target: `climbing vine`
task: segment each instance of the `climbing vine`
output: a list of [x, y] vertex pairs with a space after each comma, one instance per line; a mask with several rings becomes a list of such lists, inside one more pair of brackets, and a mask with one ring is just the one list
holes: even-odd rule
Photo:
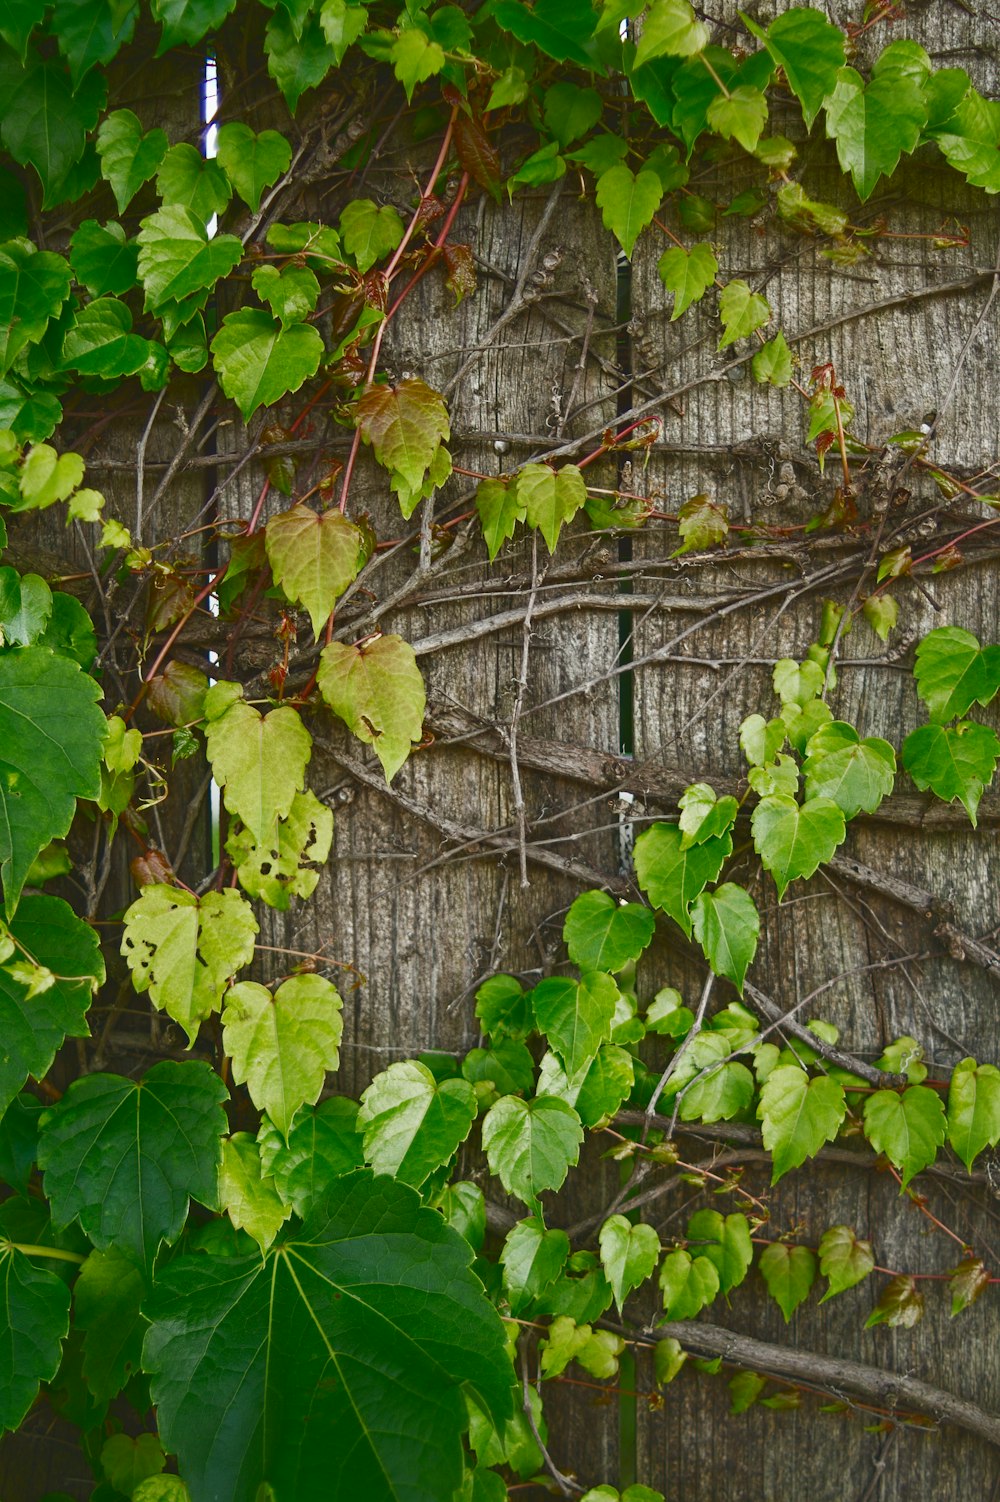
[[[685, 0], [495, 0], [483, 6], [350, 4], [347, 0], [61, 0], [8, 7], [0, 23], [0, 543], [14, 561], [0, 566], [0, 1178], [0, 1427], [17, 1430], [42, 1390], [81, 1430], [98, 1502], [249, 1502], [349, 1495], [493, 1502], [534, 1478], [587, 1502], [614, 1502], [618, 1489], [561, 1471], [545, 1423], [545, 1389], [572, 1370], [607, 1383], [628, 1351], [652, 1349], [655, 1403], [691, 1359], [732, 1361], [732, 1408], [796, 1406], [804, 1389], [763, 1351], [715, 1349], [699, 1314], [737, 1291], [755, 1267], [787, 1322], [823, 1279], [823, 1300], [870, 1285], [868, 1325], [913, 1326], [924, 1308], [924, 1271], [883, 1265], [862, 1226], [777, 1226], [735, 1159], [682, 1157], [682, 1127], [739, 1127], [768, 1155], [773, 1181], [832, 1151], [875, 1158], [936, 1232], [958, 1243], [943, 1294], [957, 1315], [996, 1281], [983, 1255], [934, 1215], [912, 1182], [929, 1169], [971, 1175], [1000, 1140], [1000, 1068], [968, 1057], [943, 1076], [909, 1035], [865, 1060], [820, 1015], [781, 1008], [753, 984], [764, 891], [779, 900], [837, 860], [851, 820], [876, 813], [903, 779], [975, 821], [1000, 753], [986, 710], [1000, 690], [1000, 646], [943, 623], [916, 644], [911, 675], [927, 720], [895, 745], [838, 716], [838, 663], [848, 631], [865, 621], [884, 643], [900, 630], [899, 582], [957, 566], [984, 513], [944, 541], [899, 541], [883, 526], [905, 478], [991, 512], [996, 482], [952, 473], [934, 457], [934, 419], [871, 446], [854, 435], [850, 377], [822, 357], [806, 371], [762, 285], [729, 274], [711, 237], [718, 206], [700, 193], [705, 165], [731, 153], [744, 185], [725, 213], [768, 217], [845, 267], [894, 230], [810, 196], [797, 172], [803, 150], [826, 139], [862, 207], [905, 158], [923, 151], [978, 191], [1000, 192], [1000, 105], [905, 38], [870, 50], [884, 6], [846, 32], [801, 6], [726, 38]], [[863, 537], [872, 554], [849, 603], [823, 600], [812, 641], [773, 665], [773, 697], [741, 724], [742, 780], [719, 792], [695, 767], [663, 819], [645, 819], [621, 881], [580, 891], [564, 916], [562, 953], [533, 986], [497, 967], [475, 989], [478, 1046], [391, 1062], [354, 1101], [330, 1089], [347, 1029], [342, 991], [308, 953], [266, 984], [258, 967], [263, 916], [309, 900], [332, 849], [335, 811], [309, 778], [314, 741], [336, 721], [377, 759], [386, 785], [430, 742], [426, 685], [415, 645], [358, 604], [386, 551], [414, 545], [425, 565], [461, 537], [495, 564], [525, 534], [537, 577], [577, 528], [634, 536], [662, 523], [672, 559], [769, 545], [782, 531], [701, 493], [663, 511], [635, 483], [664, 426], [652, 400], [559, 454], [477, 471], [454, 464], [447, 395], [383, 350], [399, 311], [426, 277], [441, 278], [454, 305], [475, 296], [480, 270], [462, 213], [567, 179], [631, 259], [641, 235], [659, 236], [658, 275], [671, 321], [710, 305], [724, 367], [798, 394], [819, 497], [806, 537]], [[123, 88], [117, 65], [139, 38], [201, 72], [231, 25], [259, 32], [264, 63], [290, 117], [374, 78], [420, 163], [396, 198], [353, 188], [383, 148], [377, 127], [353, 116], [326, 150], [347, 188], [334, 212], [292, 218], [299, 136], [228, 109], [185, 138]], [[245, 428], [264, 477], [245, 514], [225, 516], [216, 496], [181, 537], [147, 537], [146, 442], [159, 405], [178, 391]], [[202, 871], [183, 879], [158, 842], [156, 814], [197, 760], [217, 789], [216, 849]], [[149, 407], [132, 514], [117, 516], [85, 472], [99, 430]], [[182, 1042], [133, 1079], [103, 1069], [108, 1030], [141, 996]], [[562, 1229], [555, 1199], [589, 1139], [620, 1165], [620, 1192], [593, 1222]], [[70, 525], [89, 564], [84, 576], [23, 566], [26, 528], [43, 512]], [[704, 958], [701, 996], [651, 984], [643, 956], [665, 941]], [[987, 1414], [900, 1379], [897, 1407], [990, 1432]], [[366, 456], [377, 465], [405, 536], [380, 536], [356, 493]], [[712, 1197], [663, 1237], [640, 1215], [683, 1183]], [[244, 663], [237, 650], [264, 599], [278, 615], [266, 667]], [[113, 654], [112, 589], [143, 603], [128, 625], [129, 660]], [[66, 1041], [100, 1037], [97, 1062], [66, 1077]], [[863, 1367], [834, 1383], [885, 1417]], [[319, 438], [307, 463], [299, 443], [321, 418], [344, 442]], [[164, 491], [195, 445], [186, 418]], [[112, 878], [129, 844], [133, 887], [124, 901]], [[934, 237], [942, 257], [968, 242], [955, 224]], [[866, 478], [876, 458], [892, 469], [885, 494]], [[661, 1494], [632, 1483], [623, 1502], [651, 1502]], [[874, 523], [858, 520], [863, 494], [878, 502]]]

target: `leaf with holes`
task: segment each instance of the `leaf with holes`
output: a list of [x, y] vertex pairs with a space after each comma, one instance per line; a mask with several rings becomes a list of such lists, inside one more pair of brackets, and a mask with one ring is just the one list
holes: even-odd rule
[[735, 279], [727, 284], [722, 290], [719, 297], [719, 310], [724, 330], [718, 346], [721, 351], [742, 338], [748, 337], [769, 321], [771, 312], [768, 302], [761, 294], [753, 292], [743, 279]]
[[663, 187], [656, 172], [644, 169], [636, 175], [622, 162], [609, 168], [598, 177], [596, 187], [596, 201], [601, 210], [605, 227], [611, 231], [619, 242], [627, 258], [631, 259], [633, 249], [638, 236], [652, 221], [663, 199]]
[[308, 613], [317, 640], [339, 597], [355, 579], [366, 558], [365, 540], [361, 531], [336, 510], [319, 515], [302, 503], [270, 518], [265, 529], [265, 544], [274, 579], [289, 599], [304, 606]]
[[362, 1096], [357, 1128], [364, 1133], [364, 1156], [377, 1173], [390, 1174], [402, 1182], [420, 1187], [430, 1174], [450, 1160], [470, 1131], [477, 1114], [476, 1093], [466, 1079], [449, 1078], [438, 1082], [425, 1064], [413, 1059], [395, 1063], [374, 1079]]
[[745, 889], [733, 883], [725, 883], [711, 892], [701, 892], [693, 901], [690, 912], [694, 933], [714, 973], [729, 979], [741, 995], [747, 969], [754, 959], [760, 930], [760, 918], [755, 904]]
[[853, 727], [841, 721], [832, 721], [819, 729], [807, 742], [805, 759], [802, 767], [807, 801], [819, 797], [831, 798], [849, 821], [861, 811], [874, 813], [883, 799], [892, 792], [896, 769], [895, 752], [887, 741], [872, 737], [862, 739]]
[[911, 153], [917, 145], [927, 117], [927, 104], [921, 87], [914, 79], [893, 71], [879, 77], [876, 72], [867, 86], [859, 74], [850, 66], [838, 71], [836, 86], [825, 100], [827, 136], [835, 141], [841, 169], [850, 173], [859, 197], [864, 201], [870, 197], [883, 174], [890, 176], [895, 170], [903, 153]]
[[333, 641], [322, 651], [317, 681], [325, 702], [363, 743], [374, 746], [389, 783], [422, 737], [426, 697], [423, 681], [412, 647], [397, 635], [378, 636], [353, 646]]
[[557, 1097], [541, 1095], [527, 1102], [511, 1096], [504, 1097], [494, 1104], [483, 1120], [482, 1140], [491, 1171], [499, 1177], [506, 1190], [531, 1205], [542, 1191], [560, 1189], [570, 1166], [577, 1163], [583, 1132], [579, 1117], [574, 1109]]
[[607, 1280], [613, 1291], [616, 1304], [620, 1312], [628, 1294], [652, 1276], [659, 1258], [660, 1244], [658, 1236], [652, 1226], [644, 1224], [631, 1224], [624, 1215], [615, 1214], [609, 1217], [602, 1226], [599, 1239], [601, 1260]]
[[69, 1329], [70, 1292], [65, 1282], [46, 1267], [39, 1268], [14, 1246], [0, 1242], [0, 1431], [17, 1429], [37, 1396], [40, 1383], [54, 1378], [59, 1367], [63, 1342]]
[[63, 837], [69, 831], [78, 799], [99, 797], [101, 749], [106, 733], [106, 720], [95, 702], [101, 697], [101, 688], [72, 661], [40, 645], [0, 654], [0, 870], [7, 918], [12, 916], [32, 862], [51, 840]]
[[816, 1153], [824, 1143], [834, 1138], [847, 1111], [843, 1087], [828, 1076], [812, 1079], [797, 1065], [781, 1065], [770, 1072], [761, 1092], [758, 1116], [761, 1121], [763, 1142], [772, 1156], [772, 1183]]
[[312, 895], [319, 878], [319, 869], [328, 858], [333, 837], [333, 812], [308, 789], [296, 793], [288, 816], [277, 821], [270, 839], [259, 842], [251, 831], [236, 821], [226, 838], [226, 851], [236, 870], [241, 887], [251, 898], [263, 900], [270, 907], [286, 912], [293, 896], [305, 899]]
[[718, 271], [718, 262], [711, 246], [707, 243], [696, 244], [688, 251], [680, 246], [671, 247], [661, 255], [657, 265], [658, 274], [665, 290], [673, 294], [674, 299], [672, 321], [680, 317], [688, 307], [699, 301], [713, 284]]
[[919, 643], [915, 656], [914, 675], [919, 695], [927, 706], [930, 718], [935, 723], [941, 724], [964, 715], [973, 704], [988, 705], [1000, 689], [1000, 646], [993, 645], [983, 648], [972, 633], [956, 627], [942, 627], [930, 631]]
[[774, 877], [780, 901], [792, 880], [810, 877], [823, 862], [829, 861], [846, 836], [845, 814], [831, 798], [817, 797], [800, 807], [791, 796], [783, 794], [771, 794], [761, 799], [752, 816], [752, 829], [755, 847], [764, 866]]
[[564, 924], [563, 935], [571, 960], [583, 970], [619, 971], [631, 961], [637, 960], [651, 941], [655, 925], [654, 914], [637, 903], [619, 903], [607, 893], [595, 890], [581, 894], [571, 905]]
[[210, 892], [200, 898], [183, 889], [153, 883], [144, 887], [138, 900], [125, 911], [122, 953], [131, 971], [133, 985], [140, 994], [148, 990], [153, 1003], [183, 1027], [193, 1045], [202, 1021], [219, 1007], [225, 987], [232, 976], [252, 960], [258, 926], [249, 907], [236, 891]]
[[784, 1243], [772, 1243], [762, 1252], [758, 1266], [769, 1292], [778, 1304], [787, 1324], [796, 1309], [808, 1296], [817, 1275], [817, 1257], [810, 1248], [803, 1246], [791, 1246]]
[[204, 1063], [164, 1061], [153, 1066], [138, 1082], [106, 1074], [92, 1074], [75, 1081], [43, 1118], [38, 1158], [56, 1224], [77, 1220], [98, 1250], [119, 1249], [149, 1272], [161, 1242], [174, 1243], [184, 1226], [190, 1197], [214, 1209], [221, 1140], [227, 1126], [222, 1104], [229, 1094], [218, 1076]]
[[313, 973], [291, 976], [272, 993], [263, 986], [253, 982], [238, 983], [227, 992], [222, 1017], [224, 1051], [232, 1059], [234, 1083], [246, 1084], [255, 1106], [265, 1112], [283, 1135], [287, 1135], [293, 1117], [301, 1105], [316, 1103], [328, 1071], [337, 1070], [342, 1029], [342, 999], [331, 981]]
[[956, 1065], [951, 1078], [947, 1106], [948, 1141], [970, 1173], [975, 1158], [987, 1147], [995, 1147], [1000, 1140], [1000, 1070], [989, 1064], [977, 1065], [974, 1058], [965, 1058]]
[[819, 1255], [820, 1271], [828, 1279], [828, 1288], [820, 1303], [862, 1282], [873, 1270], [875, 1262], [871, 1243], [858, 1237], [853, 1229], [845, 1225], [838, 1225], [829, 1228], [823, 1235], [819, 1244]]
[[654, 824], [636, 840], [634, 856], [639, 885], [655, 906], [668, 913], [690, 938], [692, 930], [690, 907], [695, 898], [710, 882], [714, 882], [732, 851], [732, 840], [729, 832], [685, 849], [682, 831], [676, 825]]
[[990, 728], [970, 721], [960, 721], [955, 725], [946, 726], [933, 724], [920, 727], [907, 736], [902, 748], [903, 766], [920, 790], [930, 789], [940, 798], [949, 802], [959, 799], [975, 828], [979, 803], [985, 788], [993, 778], [1000, 749], [1000, 741]]
[[915, 1085], [900, 1093], [889, 1090], [880, 1090], [869, 1096], [864, 1105], [864, 1133], [877, 1152], [884, 1153], [902, 1173], [902, 1187], [934, 1160], [947, 1135], [947, 1122], [944, 1108], [937, 1092], [927, 1086]]
[[784, 70], [789, 86], [801, 103], [806, 126], [810, 128], [826, 97], [835, 87], [839, 70], [845, 61], [845, 37], [842, 30], [831, 23], [820, 10], [807, 7], [794, 7], [775, 19], [767, 31], [741, 11], [741, 19], [756, 38], [764, 43], [775, 63]]
[[288, 170], [291, 163], [291, 147], [286, 138], [276, 130], [264, 130], [257, 135], [243, 122], [229, 122], [220, 127], [217, 140], [217, 159], [238, 194], [254, 213], [258, 212], [264, 190], [274, 185]]
[[316, 373], [324, 351], [323, 341], [318, 331], [310, 325], [298, 323], [284, 329], [278, 320], [262, 310], [243, 309], [226, 316], [211, 345], [214, 363], [223, 392], [236, 402], [245, 420], [260, 407], [271, 405], [299, 389], [304, 381]]
[[236, 699], [216, 718], [210, 712], [205, 730], [207, 755], [216, 784], [223, 790], [226, 809], [241, 820], [260, 843], [274, 841], [277, 822], [289, 815], [296, 793], [303, 789], [306, 768], [311, 754], [312, 740], [297, 711], [283, 705], [264, 716], [242, 699]]
[[40, 1081], [47, 1073], [66, 1037], [83, 1038], [88, 1036], [86, 1017], [95, 990], [106, 978], [97, 933], [77, 917], [67, 903], [55, 897], [29, 894], [22, 899], [9, 925], [10, 936], [17, 945], [20, 959], [44, 968], [52, 977], [52, 983], [34, 992], [29, 976], [7, 965], [0, 966], [0, 1035], [4, 1039], [0, 1054], [0, 1117], [4, 1114], [29, 1077]]

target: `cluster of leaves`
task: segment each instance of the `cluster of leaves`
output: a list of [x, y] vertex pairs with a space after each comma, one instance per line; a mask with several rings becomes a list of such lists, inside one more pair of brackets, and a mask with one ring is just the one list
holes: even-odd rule
[[[228, 815], [223, 854], [234, 883], [192, 892], [146, 844], [141, 807], [160, 796], [157, 766], [127, 708], [104, 715], [94, 626], [78, 601], [34, 574], [0, 566], [0, 1178], [0, 1428], [16, 1428], [40, 1391], [84, 1429], [100, 1502], [345, 1495], [496, 1502], [544, 1466], [543, 1386], [575, 1362], [598, 1380], [615, 1376], [625, 1340], [600, 1321], [656, 1281], [665, 1319], [690, 1319], [757, 1269], [788, 1320], [821, 1273], [829, 1299], [874, 1272], [874, 1250], [848, 1225], [827, 1229], [815, 1249], [782, 1237], [755, 1251], [761, 1207], [698, 1210], [670, 1245], [628, 1215], [610, 1215], [592, 1252], [546, 1220], [588, 1133], [661, 1103], [675, 1122], [758, 1122], [778, 1180], [842, 1133], [860, 1133], [907, 1184], [948, 1144], [967, 1169], [1000, 1138], [1000, 1071], [966, 1058], [945, 1082], [930, 1079], [914, 1039], [897, 1039], [877, 1064], [907, 1077], [900, 1089], [877, 1089], [824, 1057], [836, 1030], [813, 1020], [815, 1046], [777, 1047], [740, 999], [703, 1020], [672, 987], [641, 998], [634, 974], [662, 912], [742, 997], [761, 927], [732, 839], [751, 793], [750, 842], [779, 895], [831, 859], [856, 814], [874, 811], [895, 785], [896, 751], [835, 718], [825, 702], [841, 622], [832, 606], [808, 659], [776, 666], [777, 713], [743, 723], [749, 790], [742, 800], [699, 782], [636, 845], [636, 873], [652, 907], [586, 891], [565, 919], [569, 964], [527, 991], [514, 976], [494, 976], [476, 993], [481, 1042], [461, 1059], [435, 1053], [390, 1065], [356, 1101], [323, 1092], [342, 1045], [342, 997], [326, 976], [298, 971], [269, 986], [240, 977], [254, 959], [258, 902], [280, 910], [311, 895], [332, 844], [333, 814], [305, 784], [313, 739], [299, 708], [276, 698], [263, 704], [177, 660], [158, 661], [141, 692], [180, 757], [202, 749]], [[101, 545], [162, 591], [147, 624], [162, 631], [194, 610], [193, 588], [103, 511], [79, 457], [46, 443], [77, 393], [162, 392], [173, 377], [210, 371], [245, 421], [301, 391], [369, 447], [406, 519], [452, 475], [448, 406], [418, 375], [383, 378], [377, 362], [394, 277], [442, 266], [457, 301], [475, 288], [474, 255], [446, 233], [469, 183], [496, 199], [579, 172], [625, 256], [668, 210], [695, 243], [673, 239], [658, 268], [675, 319], [717, 289], [721, 351], [753, 338], [755, 379], [787, 386], [794, 358], [765, 297], [742, 278], [723, 280], [710, 235], [717, 206], [690, 189], [698, 149], [742, 151], [756, 181], [728, 212], [772, 210], [788, 228], [843, 244], [848, 219], [790, 177], [796, 145], [764, 130], [782, 88], [799, 100], [806, 132], [821, 125], [863, 200], [905, 155], [932, 146], [973, 186], [1000, 192], [1000, 108], [909, 41], [890, 44], [865, 79], [850, 65], [846, 36], [817, 11], [796, 6], [764, 29], [745, 19], [759, 51], [717, 47], [687, 0], [591, 5], [503, 0], [478, 8], [333, 0], [245, 0], [242, 18], [263, 24], [266, 64], [289, 108], [359, 57], [389, 70], [409, 103], [418, 93], [443, 144], [435, 177], [412, 203], [346, 202], [333, 224], [280, 219], [294, 150], [285, 133], [225, 120], [212, 156], [108, 100], [107, 66], [152, 22], [162, 51], [209, 47], [237, 0], [58, 0], [10, 7], [0, 21], [0, 520], [64, 503], [68, 520], [102, 524]], [[331, 617], [377, 545], [365, 520], [332, 505], [333, 465], [317, 511], [296, 498], [295, 460], [266, 452], [295, 430], [271, 420], [262, 439], [269, 484], [293, 504], [235, 538], [219, 599], [231, 611], [253, 578], [307, 616], [318, 645], [317, 696], [395, 775], [423, 734], [424, 688], [413, 650], [397, 635], [334, 640]], [[70, 869], [65, 840], [77, 815], [135, 831], [144, 845], [120, 946], [132, 983], [196, 1045], [204, 1026], [216, 1031], [234, 1089], [198, 1057], [156, 1063], [139, 1081], [95, 1071], [43, 1103], [26, 1084], [44, 1081], [63, 1042], [88, 1036], [88, 1009], [106, 974], [94, 928], [43, 886]], [[944, 627], [920, 644], [914, 677], [931, 722], [906, 738], [901, 763], [917, 785], [975, 814], [1000, 752], [994, 732], [963, 717], [1000, 688], [1000, 649]], [[475, 503], [490, 560], [523, 522], [551, 551], [581, 510], [594, 526], [642, 525], [650, 508], [588, 493], [581, 464], [528, 464], [479, 486]], [[809, 442], [844, 447], [852, 409], [830, 367], [817, 367], [809, 400]], [[678, 555], [726, 540], [726, 508], [701, 495], [680, 507]], [[669, 1131], [619, 1124], [621, 1163], [676, 1164]], [[913, 1324], [923, 1304], [913, 1277], [891, 1274], [868, 1323]], [[486, 1240], [488, 1178], [526, 1210], [500, 1244]], [[970, 1253], [951, 1276], [953, 1313], [984, 1290], [987, 1272]], [[539, 1325], [537, 1380], [514, 1376], [519, 1320]], [[41, 214], [81, 203], [70, 243], [38, 230]], [[158, 1435], [116, 1433], [119, 1400], [157, 1418]], [[686, 1353], [668, 1339], [654, 1353], [657, 1382], [676, 1377]], [[260, 1128], [232, 1131], [226, 1107], [244, 1087]], [[863, 608], [883, 636], [896, 620], [891, 601], [877, 594]], [[733, 1408], [760, 1398], [762, 1380], [746, 1373]], [[630, 1486], [622, 1502], [663, 1502], [646, 1487]], [[596, 1486], [583, 1502], [617, 1502], [614, 1487]], [[599, 452], [648, 441], [608, 434]], [[445, 209], [453, 169], [464, 184]], [[621, 24], [642, 17], [638, 42]]]

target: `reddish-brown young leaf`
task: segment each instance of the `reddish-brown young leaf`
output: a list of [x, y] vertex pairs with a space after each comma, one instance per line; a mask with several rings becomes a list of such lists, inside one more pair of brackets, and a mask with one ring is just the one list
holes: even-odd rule
[[464, 171], [499, 202], [501, 169], [498, 153], [490, 141], [481, 121], [460, 112], [455, 120], [454, 137], [458, 157]]
[[475, 293], [477, 282], [476, 268], [471, 246], [464, 244], [446, 244], [443, 248], [443, 256], [447, 269], [446, 284], [455, 296], [456, 305], [461, 302], [463, 297]]

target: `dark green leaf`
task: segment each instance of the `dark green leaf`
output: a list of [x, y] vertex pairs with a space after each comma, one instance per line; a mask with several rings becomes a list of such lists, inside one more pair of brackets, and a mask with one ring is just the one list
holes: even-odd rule
[[116, 56], [121, 47], [132, 40], [138, 9], [137, 0], [128, 0], [123, 4], [112, 4], [107, 0], [57, 0], [50, 24], [56, 34], [60, 51], [68, 62], [74, 86], [90, 68], [107, 63]]
[[148, 1291], [147, 1282], [142, 1272], [119, 1250], [110, 1247], [107, 1251], [92, 1251], [84, 1263], [74, 1286], [74, 1326], [83, 1332], [83, 1371], [90, 1389], [98, 1402], [109, 1402], [140, 1368], [142, 1341], [148, 1323], [139, 1311]]
[[362, 1138], [357, 1124], [358, 1102], [342, 1096], [332, 1096], [317, 1106], [303, 1106], [294, 1116], [286, 1141], [276, 1127], [264, 1117], [258, 1136], [262, 1174], [273, 1179], [278, 1194], [300, 1217], [305, 1218], [325, 1195], [333, 1180], [363, 1165]]
[[861, 739], [853, 727], [841, 721], [833, 721], [818, 730], [808, 741], [802, 769], [807, 801], [819, 796], [832, 799], [842, 811], [846, 819], [851, 819], [863, 810], [872, 814], [893, 789], [896, 765], [894, 749], [887, 741], [872, 737]]
[[845, 34], [818, 9], [796, 6], [775, 18], [767, 32], [741, 11], [741, 16], [750, 31], [765, 44], [776, 64], [784, 70], [789, 85], [800, 101], [807, 128], [811, 126], [826, 97], [833, 89], [845, 58]]
[[68, 1332], [70, 1297], [68, 1286], [54, 1272], [35, 1266], [23, 1253], [0, 1243], [0, 1430], [16, 1430], [36, 1397], [40, 1383], [54, 1377], [59, 1366], [62, 1342]]
[[604, 892], [595, 890], [581, 894], [571, 906], [564, 924], [563, 935], [571, 961], [583, 970], [601, 970], [617, 972], [631, 961], [637, 960], [651, 941], [655, 926], [655, 917], [649, 910], [636, 903], [620, 903]]
[[144, 135], [139, 118], [130, 110], [116, 110], [106, 117], [97, 133], [96, 146], [101, 162], [101, 173], [111, 186], [120, 214], [124, 211], [141, 186], [155, 174], [168, 148], [168, 140], [164, 131], [157, 126]]
[[175, 1260], [157, 1281], [144, 1353], [164, 1445], [175, 1452], [197, 1502], [254, 1502], [265, 1479], [280, 1495], [357, 1497], [369, 1502], [450, 1502], [462, 1475], [461, 1435], [467, 1422], [460, 1384], [467, 1381], [483, 1396], [498, 1424], [510, 1411], [509, 1363], [504, 1352], [502, 1326], [469, 1268], [471, 1248], [409, 1189], [388, 1179], [357, 1172], [337, 1184], [301, 1232], [262, 1258], [219, 1259], [201, 1256]]
[[129, 290], [136, 284], [138, 276], [138, 246], [127, 241], [122, 227], [113, 220], [103, 227], [95, 220], [90, 219], [83, 222], [74, 234], [71, 243], [71, 263], [75, 277], [96, 297], [107, 293], [120, 294]]
[[930, 631], [917, 646], [914, 674], [919, 694], [927, 706], [931, 721], [941, 724], [964, 715], [975, 702], [985, 706], [991, 702], [1000, 687], [1000, 646], [993, 645], [982, 649], [974, 634], [957, 627], [942, 627]]
[[979, 803], [985, 788], [993, 777], [1000, 752], [1000, 741], [991, 729], [971, 721], [961, 721], [952, 726], [930, 724], [919, 728], [906, 737], [902, 749], [902, 764], [920, 790], [929, 789], [945, 801], [960, 800], [975, 827]]
[[850, 173], [859, 196], [864, 201], [870, 197], [883, 173], [888, 176], [894, 172], [901, 155], [915, 150], [927, 117], [927, 106], [920, 86], [910, 78], [893, 73], [874, 77], [867, 86], [854, 68], [846, 67], [838, 71], [836, 87], [825, 101], [827, 133], [836, 143], [839, 162], [843, 170]]
[[208, 31], [218, 28], [236, 5], [236, 0], [150, 0], [154, 19], [162, 23], [163, 29], [162, 39], [158, 50], [160, 54], [181, 44], [194, 44], [199, 42]]
[[517, 1315], [561, 1273], [569, 1255], [570, 1243], [565, 1232], [557, 1229], [547, 1230], [539, 1217], [530, 1217], [517, 1223], [508, 1234], [499, 1258], [503, 1271], [503, 1287], [509, 1301], [512, 1314]]
[[62, 364], [84, 375], [93, 375], [113, 381], [139, 372], [150, 358], [154, 347], [149, 340], [132, 333], [132, 317], [125, 303], [113, 297], [101, 297], [78, 310], [63, 340]]
[[184, 1226], [190, 1196], [211, 1207], [216, 1203], [221, 1138], [228, 1126], [220, 1103], [228, 1097], [225, 1086], [205, 1063], [167, 1060], [153, 1066], [138, 1083], [112, 1075], [93, 1074], [76, 1080], [43, 1121], [39, 1160], [55, 1219], [64, 1225], [76, 1218], [99, 1251], [115, 1246], [148, 1270], [162, 1241], [174, 1242]]
[[572, 61], [590, 69], [594, 64], [585, 46], [594, 29], [596, 16], [589, 7], [582, 10], [577, 0], [540, 0], [531, 8], [517, 0], [498, 0], [492, 12], [498, 24], [523, 43], [535, 46], [558, 62]]
[[8, 47], [0, 47], [0, 138], [10, 155], [21, 165], [32, 165], [38, 173], [44, 192], [43, 208], [59, 201], [58, 190], [67, 173], [83, 155], [86, 135], [96, 124], [107, 91], [103, 75], [93, 71], [75, 89], [62, 65], [53, 59], [30, 58], [26, 67]]
[[70, 292], [70, 267], [63, 257], [50, 252], [39, 252], [29, 243], [18, 241], [0, 247], [0, 372], [7, 371], [24, 348], [41, 340], [51, 319], [58, 315]]
[[331, 68], [337, 64], [336, 53], [326, 40], [317, 15], [311, 14], [298, 37], [286, 9], [276, 8], [268, 24], [265, 38], [268, 72], [278, 85], [293, 115], [303, 93], [322, 82]]

